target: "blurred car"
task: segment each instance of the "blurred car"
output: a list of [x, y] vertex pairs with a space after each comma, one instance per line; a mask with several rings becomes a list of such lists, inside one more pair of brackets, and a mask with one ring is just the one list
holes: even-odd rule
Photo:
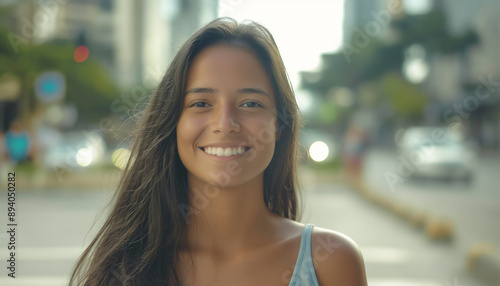
[[102, 137], [99, 133], [93, 132], [82, 131], [80, 132], [72, 132], [63, 134], [54, 142], [44, 150], [43, 159], [44, 166], [49, 169], [56, 171], [60, 170], [64, 170], [71, 172], [95, 165], [99, 164], [103, 156], [106, 149], [105, 143]]
[[453, 129], [442, 127], [413, 127], [407, 129], [402, 133], [399, 146], [400, 150], [400, 158], [406, 165], [406, 169], [410, 172], [409, 176], [416, 178], [428, 178], [443, 179], [462, 180], [467, 183], [471, 182], [474, 176], [474, 167], [476, 159], [474, 148], [465, 141], [463, 133]]

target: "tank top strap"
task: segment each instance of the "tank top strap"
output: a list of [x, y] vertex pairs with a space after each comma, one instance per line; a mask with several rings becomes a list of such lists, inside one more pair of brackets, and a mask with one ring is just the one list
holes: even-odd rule
[[306, 224], [303, 231], [301, 241], [301, 248], [304, 247], [304, 250], [305, 254], [311, 255], [311, 246], [312, 232], [314, 225], [312, 224]]
[[300, 248], [299, 253], [293, 274], [289, 286], [319, 286], [317, 279], [313, 263], [311, 245], [312, 232], [314, 225], [312, 224], [306, 224], [304, 227], [301, 238]]

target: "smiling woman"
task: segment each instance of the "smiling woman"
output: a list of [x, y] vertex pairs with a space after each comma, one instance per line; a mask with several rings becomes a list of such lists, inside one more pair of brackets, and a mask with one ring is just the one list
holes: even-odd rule
[[[203, 190], [203, 184], [217, 185], [213, 173], [225, 172], [227, 160], [237, 160], [239, 174], [233, 174], [224, 187], [243, 186], [255, 190], [263, 180], [264, 171], [272, 159], [275, 147], [276, 119], [276, 109], [273, 88], [265, 69], [253, 52], [226, 44], [217, 44], [203, 50], [193, 61], [187, 76], [185, 104], [177, 126], [177, 142], [179, 155], [188, 172], [188, 189]], [[260, 146], [259, 151], [249, 141], [259, 141], [259, 133], [266, 129], [270, 136]], [[250, 158], [249, 151], [254, 153]], [[238, 149], [243, 151], [238, 155]], [[211, 151], [208, 157], [206, 151]], [[248, 184], [258, 184], [253, 186]]]
[[303, 126], [292, 89], [274, 39], [266, 28], [253, 22], [239, 24], [228, 17], [211, 22], [196, 33], [181, 47], [145, 111], [130, 158], [115, 196], [114, 206], [102, 229], [82, 255], [71, 278], [70, 285], [236, 285], [329, 285], [364, 286], [366, 282], [363, 260], [356, 244], [342, 233], [299, 223], [296, 168], [299, 130]]

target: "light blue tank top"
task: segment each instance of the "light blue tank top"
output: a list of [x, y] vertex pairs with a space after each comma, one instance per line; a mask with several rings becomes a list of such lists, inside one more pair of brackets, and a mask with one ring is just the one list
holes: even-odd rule
[[314, 268], [313, 263], [311, 248], [311, 236], [314, 225], [310, 224], [306, 224], [302, 234], [300, 248], [297, 260], [291, 280], [288, 286], [319, 286]]

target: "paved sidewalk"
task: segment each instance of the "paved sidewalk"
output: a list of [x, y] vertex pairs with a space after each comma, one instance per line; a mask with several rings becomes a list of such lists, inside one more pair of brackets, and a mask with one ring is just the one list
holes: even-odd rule
[[[492, 219], [500, 217], [500, 196], [494, 198], [487, 196], [480, 197], [473, 200], [465, 193], [460, 193], [451, 200], [445, 195], [440, 196], [429, 192], [409, 191], [394, 193], [378, 187], [370, 181], [370, 187], [365, 183], [351, 183], [351, 188], [364, 198], [374, 204], [379, 206], [405, 221], [411, 226], [418, 229], [431, 240], [440, 240], [460, 248], [462, 253], [468, 253], [464, 259], [472, 272], [482, 277], [484, 281], [492, 283], [500, 283], [500, 265], [498, 255], [500, 247], [500, 230], [497, 223], [492, 223]], [[80, 190], [90, 191], [95, 190], [115, 190], [123, 172], [117, 169], [90, 169], [79, 172], [57, 174], [53, 172], [21, 173], [16, 174], [18, 188], [38, 192], [59, 189], [66, 192]], [[317, 170], [310, 168], [300, 168], [299, 173], [302, 188], [308, 190], [307, 186], [322, 182], [326, 183], [347, 184], [340, 172]], [[476, 223], [479, 218], [483, 223]]]
[[[107, 189], [105, 190], [115, 189], [118, 184], [122, 174], [122, 171], [118, 169], [89, 169], [80, 171], [66, 172], [62, 171], [59, 173], [43, 170], [39, 170], [31, 172], [16, 171], [16, 179], [18, 188], [32, 191], [41, 192], [45, 190], [61, 189], [70, 190], [98, 190]], [[6, 175], [1, 177], [0, 181], [3, 185], [5, 182], [1, 180], [7, 177]]]

